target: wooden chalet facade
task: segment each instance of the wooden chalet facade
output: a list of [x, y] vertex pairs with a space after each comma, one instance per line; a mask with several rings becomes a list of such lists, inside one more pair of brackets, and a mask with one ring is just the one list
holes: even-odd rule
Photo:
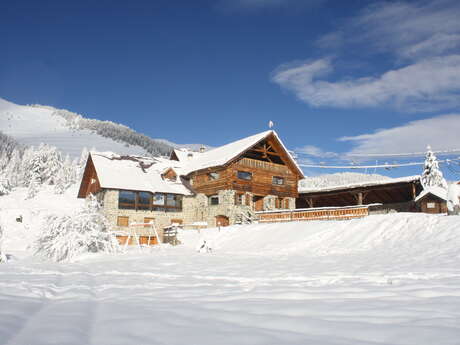
[[244, 221], [254, 216], [254, 212], [278, 209], [293, 209], [298, 195], [297, 189], [298, 181], [303, 178], [302, 172], [275, 132], [270, 130], [205, 152], [194, 152], [183, 150], [174, 150], [169, 158], [150, 158], [91, 152], [88, 158], [80, 187], [78, 197], [84, 198], [91, 194], [96, 195], [101, 202], [105, 213], [112, 225], [120, 232], [121, 236], [134, 232], [144, 237], [149, 236], [146, 242], [161, 240], [147, 227], [133, 225], [153, 222], [160, 231], [158, 237], [163, 237], [162, 229], [173, 223], [192, 224], [205, 223], [209, 226], [224, 226]]
[[[298, 196], [297, 189], [298, 181], [303, 177], [303, 173], [279, 140], [273, 131], [254, 145], [222, 164], [203, 168], [191, 172], [186, 175], [195, 193], [202, 193], [211, 198], [224, 190], [231, 190], [235, 192], [235, 204], [250, 206], [253, 211], [260, 211], [270, 208], [290, 208], [290, 202], [289, 198], [293, 199]], [[273, 205], [268, 205], [263, 199], [271, 195], [275, 200]]]

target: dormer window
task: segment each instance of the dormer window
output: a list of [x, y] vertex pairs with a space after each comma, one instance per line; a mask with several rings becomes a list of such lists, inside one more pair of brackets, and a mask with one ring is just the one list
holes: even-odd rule
[[174, 181], [178, 180], [177, 179], [177, 175], [173, 169], [171, 168], [170, 167], [167, 171], [162, 174], [162, 176], [163, 180]]
[[210, 172], [212, 173], [208, 173], [208, 178], [210, 181], [215, 180], [217, 180], [220, 176], [221, 175], [217, 172]]

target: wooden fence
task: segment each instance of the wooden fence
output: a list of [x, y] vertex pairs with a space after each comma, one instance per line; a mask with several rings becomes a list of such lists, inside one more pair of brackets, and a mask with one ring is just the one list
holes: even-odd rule
[[268, 211], [256, 212], [260, 223], [281, 222], [299, 221], [320, 220], [347, 220], [357, 218], [361, 218], [369, 215], [368, 205], [364, 206], [358, 206], [330, 208], [314, 208], [304, 209], [282, 210]]

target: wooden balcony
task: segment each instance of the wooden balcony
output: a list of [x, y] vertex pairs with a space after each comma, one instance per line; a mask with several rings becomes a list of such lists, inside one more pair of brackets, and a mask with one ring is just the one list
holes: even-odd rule
[[361, 218], [369, 215], [368, 204], [363, 206], [356, 206], [337, 208], [328, 208], [306, 209], [282, 210], [268, 211], [256, 212], [260, 223], [283, 222], [297, 221], [320, 220], [347, 220], [357, 218]]
[[282, 175], [286, 175], [291, 174], [291, 171], [284, 165], [267, 162], [248, 158], [242, 158], [242, 159], [236, 162], [235, 165], [254, 169], [271, 171]]

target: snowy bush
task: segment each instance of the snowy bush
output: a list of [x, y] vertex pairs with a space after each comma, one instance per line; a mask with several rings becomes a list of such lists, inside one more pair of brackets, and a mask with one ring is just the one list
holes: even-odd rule
[[0, 174], [0, 196], [7, 195], [11, 190], [11, 185], [8, 178], [2, 174]]
[[71, 216], [58, 216], [54, 215], [49, 217], [35, 246], [36, 254], [44, 256], [57, 262], [62, 261], [71, 261], [80, 255], [87, 253], [94, 253], [98, 252], [111, 253], [116, 253], [119, 249], [118, 242], [115, 237], [111, 232], [107, 221], [100, 211], [100, 206], [95, 197], [90, 195], [83, 207], [75, 214]]
[[448, 214], [451, 215], [459, 215], [460, 213], [460, 199], [459, 201], [460, 195], [460, 186], [455, 183], [449, 185], [448, 192], [448, 202], [447, 200]]

